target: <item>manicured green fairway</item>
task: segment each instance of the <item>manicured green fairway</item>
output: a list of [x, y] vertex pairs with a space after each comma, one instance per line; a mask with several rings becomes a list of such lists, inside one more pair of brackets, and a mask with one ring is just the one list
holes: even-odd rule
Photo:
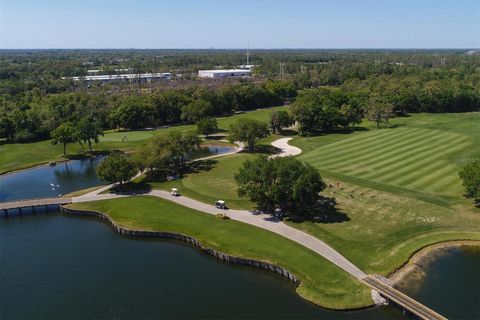
[[451, 156], [473, 145], [471, 140], [465, 135], [437, 130], [413, 128], [398, 128], [389, 130], [377, 130], [359, 135], [315, 149], [301, 158], [322, 171], [328, 171], [362, 179], [419, 191], [453, 196], [461, 193], [461, 183], [457, 175], [458, 167], [450, 161]]
[[301, 284], [297, 291], [301, 296], [310, 301], [323, 306], [336, 309], [362, 307], [372, 304], [369, 290], [366, 286], [362, 285], [355, 279], [317, 254], [285, 238], [265, 230], [235, 221], [219, 219], [211, 215], [180, 206], [168, 201], [152, 197], [136, 197], [69, 205], [71, 207], [81, 209], [89, 209], [104, 212], [114, 219], [119, 224], [130, 229], [155, 230], [176, 232], [192, 236], [201, 241], [203, 245], [234, 255], [252, 258], [274, 263], [283, 266], [300, 278]]
[[[398, 118], [393, 121], [401, 127], [390, 129], [373, 130], [366, 132], [356, 133], [342, 138], [338, 135], [325, 143], [321, 143], [322, 137], [313, 138], [308, 142], [310, 147], [316, 140], [318, 145], [301, 155], [300, 159], [307, 161], [326, 175], [342, 180], [374, 187], [383, 190], [415, 195], [411, 191], [425, 194], [438, 195], [440, 200], [444, 197], [460, 197], [463, 191], [460, 180], [458, 176], [459, 164], [479, 150], [480, 144], [479, 139], [480, 133], [478, 127], [473, 126], [476, 120], [480, 124], [480, 113], [470, 113], [468, 114], [431, 115], [414, 115], [409, 118]], [[428, 196], [419, 195], [419, 199], [428, 200]], [[299, 138], [298, 146], [303, 138]], [[435, 197], [429, 200], [435, 201]]]
[[[51, 145], [50, 141], [42, 141], [38, 142], [21, 144], [8, 144], [0, 145], [0, 174], [10, 171], [21, 169], [48, 162], [64, 160], [62, 147]], [[93, 149], [97, 151], [111, 150], [134, 151], [147, 139], [156, 134], [164, 134], [173, 131], [181, 131], [196, 130], [196, 125], [182, 125], [150, 131], [107, 132], [100, 139], [100, 144], [93, 144]], [[228, 130], [231, 124], [241, 118], [250, 118], [265, 121], [267, 121], [271, 112], [288, 108], [287, 106], [282, 106], [266, 109], [262, 109], [226, 117], [218, 118], [218, 123], [219, 129]], [[81, 148], [79, 144], [67, 145], [67, 154], [77, 154], [81, 153]]]
[[207, 203], [213, 204], [216, 200], [224, 200], [230, 208], [239, 209], [249, 209], [253, 207], [252, 203], [245, 199], [240, 199], [237, 194], [237, 188], [234, 179], [234, 175], [239, 169], [246, 159], [253, 159], [259, 155], [257, 154], [241, 153], [218, 158], [210, 161], [211, 165], [211, 169], [203, 170], [198, 173], [190, 174], [186, 175], [183, 179], [174, 181], [159, 183], [152, 183], [153, 187], [158, 189], [169, 190], [174, 187], [179, 189], [180, 193], [185, 196]]

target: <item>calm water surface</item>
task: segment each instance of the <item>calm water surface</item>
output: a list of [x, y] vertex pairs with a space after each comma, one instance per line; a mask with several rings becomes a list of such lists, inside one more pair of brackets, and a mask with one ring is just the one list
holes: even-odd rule
[[[400, 289], [419, 301], [427, 305], [449, 319], [480, 319], [480, 247], [468, 247], [443, 249], [440, 255], [431, 262], [426, 265], [425, 270], [427, 276], [419, 285], [406, 281], [407, 286]], [[410, 281], [417, 281], [413, 279]]]
[[[103, 184], [97, 177], [95, 169], [98, 164], [102, 161], [103, 157], [96, 157], [96, 158], [71, 161], [60, 163], [53, 167], [47, 166], [40, 166], [5, 175], [0, 175], [0, 202], [61, 196], [68, 193]], [[221, 145], [207, 145], [194, 155], [197, 158], [211, 155], [224, 154], [234, 151], [236, 147]]]
[[95, 167], [100, 163], [103, 157], [94, 157], [96, 158], [78, 160], [59, 163], [55, 166], [40, 166], [5, 175], [0, 175], [0, 202], [24, 199], [29, 199], [49, 197], [55, 197], [86, 188], [100, 185], [102, 183], [98, 178], [95, 171]]
[[190, 247], [172, 242], [145, 240], [135, 240], [117, 235], [106, 225], [93, 219], [69, 217], [47, 213], [0, 220], [0, 319], [90, 318], [116, 319], [177, 318], [267, 318], [274, 319], [287, 318], [332, 319], [401, 319], [401, 313], [391, 308], [374, 309], [356, 312], [335, 312], [322, 309], [306, 302], [297, 296], [291, 283], [274, 274], [246, 267], [223, 264]]

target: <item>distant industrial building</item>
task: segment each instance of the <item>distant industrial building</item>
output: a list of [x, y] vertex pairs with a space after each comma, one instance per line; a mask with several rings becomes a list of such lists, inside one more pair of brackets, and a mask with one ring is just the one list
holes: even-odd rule
[[199, 70], [198, 75], [199, 77], [204, 78], [223, 78], [242, 77], [248, 77], [252, 74], [250, 70], [240, 69], [229, 69], [227, 70]]
[[145, 73], [143, 74], [127, 74], [105, 75], [96, 75], [82, 76], [66, 77], [62, 77], [62, 79], [70, 79], [76, 81], [82, 80], [85, 81], [107, 81], [128, 80], [132, 80], [141, 79], [145, 80], [154, 79], [167, 80], [171, 80], [171, 73]]

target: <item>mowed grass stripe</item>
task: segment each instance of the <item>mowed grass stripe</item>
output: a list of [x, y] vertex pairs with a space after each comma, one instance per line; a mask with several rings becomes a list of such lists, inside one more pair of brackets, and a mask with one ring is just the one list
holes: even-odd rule
[[[366, 176], [373, 176], [381, 174], [383, 175], [385, 170], [391, 171], [389, 165], [399, 163], [404, 159], [415, 156], [418, 152], [418, 150], [422, 150], [425, 146], [432, 147], [431, 141], [419, 140], [414, 143], [407, 144], [397, 148], [393, 144], [393, 149], [390, 147], [388, 152], [372, 154], [371, 157], [365, 156], [359, 158], [355, 158], [356, 165], [348, 166], [344, 167], [348, 169], [351, 167], [356, 167], [357, 169], [347, 171], [358, 171], [359, 167], [363, 168], [362, 173]], [[365, 169], [369, 167], [369, 171]]]
[[[391, 138], [394, 134], [393, 130], [387, 135], [381, 135], [377, 140], [373, 139], [372, 143], [369, 141], [362, 140], [360, 141], [354, 141], [348, 146], [339, 146], [335, 143], [330, 144], [327, 146], [316, 149], [323, 154], [325, 160], [332, 159], [339, 160], [345, 156], [354, 154], [357, 152], [364, 152], [367, 150], [375, 150], [379, 149], [377, 145], [391, 140]], [[410, 129], [411, 133], [409, 132], [404, 135], [410, 138], [410, 136], [414, 137], [414, 132], [420, 129]], [[326, 149], [330, 146], [331, 148]]]
[[[339, 147], [336, 142], [323, 146], [317, 148], [304, 155], [303, 158], [316, 157], [320, 152], [325, 159], [326, 159], [343, 157], [347, 151], [349, 154], [367, 147], [371, 147], [371, 142], [369, 141], [362, 140], [358, 142], [353, 141], [347, 146], [340, 145]], [[388, 141], [392, 133], [389, 132], [389, 134], [380, 136], [377, 141]], [[316, 152], [311, 153], [315, 150]], [[374, 136], [371, 138], [375, 138]], [[372, 136], [372, 134], [369, 135]]]
[[453, 193], [457, 192], [461, 190], [461, 181], [458, 175], [458, 166], [448, 164], [439, 170], [437, 170], [431, 174], [410, 184], [413, 188], [429, 190], [436, 193]]
[[[432, 141], [429, 139], [434, 136], [438, 137], [439, 135], [435, 133], [424, 134], [420, 139], [417, 135], [412, 139], [405, 140], [399, 143], [396, 142], [401, 139], [392, 139], [391, 144], [389, 147], [379, 149], [377, 152], [369, 154], [371, 156], [365, 155], [360, 158], [355, 158], [356, 162], [360, 163], [364, 166], [370, 166], [373, 170], [377, 170], [383, 168], [387, 162], [398, 162], [399, 156], [403, 156], [407, 153], [418, 150], [427, 148], [432, 147]], [[443, 133], [439, 136], [442, 138], [446, 138], [451, 134]]]
[[[327, 161], [322, 161], [322, 165], [328, 166], [333, 163], [337, 166], [342, 166], [347, 163], [352, 162], [352, 158], [357, 163], [361, 163], [362, 161], [371, 159], [374, 163], [377, 157], [382, 157], [389, 158], [391, 154], [396, 153], [400, 150], [406, 150], [418, 144], [430, 143], [418, 139], [418, 130], [409, 134], [404, 134], [392, 137], [391, 137], [386, 141], [380, 141], [377, 143], [367, 146], [361, 145], [356, 148], [359, 151], [353, 152], [348, 149], [343, 151], [343, 154], [335, 158], [334, 155], [329, 155], [325, 158], [328, 158]], [[435, 135], [433, 132], [431, 136]]]
[[423, 166], [421, 169], [414, 172], [416, 174], [400, 176], [400, 178], [391, 180], [393, 184], [394, 183], [405, 185], [416, 185], [423, 184], [428, 185], [439, 179], [439, 174], [446, 171], [448, 172], [453, 170], [445, 161], [436, 161], [429, 165]]
[[[377, 170], [378, 174], [373, 176], [370, 173], [363, 178], [368, 178], [375, 179], [381, 176], [383, 180], [388, 179], [392, 181], [410, 172], [415, 173], [416, 170], [429, 163], [434, 164], [436, 160], [441, 160], [443, 157], [452, 152], [452, 145], [448, 144], [443, 144], [435, 148], [428, 150], [413, 150], [398, 158], [397, 161], [387, 161], [383, 170]], [[460, 143], [461, 139], [454, 139], [449, 142], [456, 142]]]
[[367, 180], [352, 176], [345, 175], [332, 171], [319, 169], [319, 172], [324, 176], [354, 184], [367, 187], [376, 189], [382, 191], [388, 192], [420, 200], [441, 206], [448, 207], [452, 205], [456, 200], [456, 198], [451, 196], [446, 195], [434, 194], [424, 192], [416, 190], [408, 189], [371, 180]]
[[[448, 167], [450, 171], [454, 171], [458, 170], [456, 166], [452, 165], [446, 160], [449, 153], [453, 152], [467, 148], [470, 144], [466, 141], [456, 144], [452, 146], [445, 146], [445, 148], [452, 148], [442, 151], [438, 149], [433, 150], [433, 152], [439, 152], [436, 155], [425, 160], [431, 160], [431, 163], [421, 167], [417, 166], [412, 168], [416, 175], [422, 176], [424, 180], [428, 181], [429, 177], [434, 176], [438, 176], [437, 172], [441, 170], [445, 171]], [[394, 179], [394, 182], [402, 184], [407, 184], [415, 182], [404, 175], [403, 178], [400, 173], [398, 178]]]
[[[418, 137], [414, 137], [413, 139], [404, 140], [397, 138], [391, 140], [389, 146], [382, 148], [377, 148], [377, 152], [369, 152], [365, 151], [366, 153], [360, 156], [352, 156], [349, 162], [355, 161], [355, 165], [351, 166], [358, 167], [360, 166], [365, 168], [372, 166], [371, 170], [368, 172], [371, 174], [375, 174], [375, 170], [386, 167], [381, 163], [390, 161], [397, 162], [399, 155], [404, 155], [414, 150], [418, 150], [427, 145], [431, 146], [431, 142], [427, 139], [418, 139]], [[346, 162], [343, 161], [336, 164], [337, 166], [341, 166], [347, 168]], [[443, 135], [448, 136], [448, 133]], [[403, 141], [398, 143], [397, 141]]]
[[[453, 153], [468, 149], [472, 142], [469, 136], [453, 132], [434, 129], [418, 128], [399, 128], [389, 130], [385, 133], [373, 131], [311, 150], [300, 158], [308, 162], [321, 171], [327, 171], [332, 174], [355, 178], [373, 183], [401, 188], [402, 194], [407, 190], [449, 198], [459, 196], [462, 190], [458, 176], [458, 167], [450, 162]], [[422, 194], [419, 198], [426, 198]]]
[[459, 138], [454, 138], [451, 140], [445, 141], [442, 143], [430, 144], [428, 149], [413, 149], [409, 151], [404, 151], [401, 155], [380, 161], [377, 163], [381, 168], [376, 170], [373, 174], [371, 173], [365, 175], [364, 178], [375, 179], [381, 176], [382, 177], [391, 179], [395, 179], [402, 176], [406, 171], [418, 168], [418, 165], [414, 168], [409, 166], [412, 165], [428, 162], [433, 162], [432, 159], [439, 159], [443, 156], [452, 152], [452, 145], [446, 143], [462, 142]]
[[[352, 142], [366, 142], [371, 140], [375, 140], [382, 139], [383, 136], [394, 134], [393, 130], [376, 130], [374, 131], [370, 131], [346, 138], [340, 141], [329, 143], [321, 148], [327, 150], [331, 148], [335, 149], [344, 145], [351, 146]], [[415, 128], [408, 128], [407, 130], [418, 130]]]

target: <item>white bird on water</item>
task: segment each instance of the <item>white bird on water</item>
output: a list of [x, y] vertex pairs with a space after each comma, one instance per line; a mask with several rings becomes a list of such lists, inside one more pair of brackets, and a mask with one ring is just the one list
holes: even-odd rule
[[57, 188], [60, 187], [58, 183], [56, 186]]
[[55, 185], [52, 183], [50, 183], [50, 186], [54, 187]]

